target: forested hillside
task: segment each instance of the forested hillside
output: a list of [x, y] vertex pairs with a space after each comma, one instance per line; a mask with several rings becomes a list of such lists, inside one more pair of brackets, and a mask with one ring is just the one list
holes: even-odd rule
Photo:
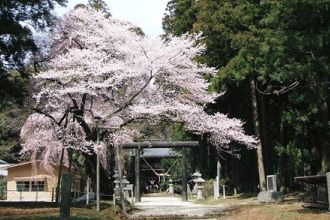
[[[253, 180], [254, 184], [258, 184], [265, 190], [265, 175], [276, 174], [280, 177], [281, 192], [285, 192], [295, 187], [293, 180], [293, 176], [324, 173], [329, 170], [330, 163], [329, 120], [329, 105], [330, 33], [329, 21], [330, 17], [329, 0], [270, 1], [188, 0], [173, 0], [168, 3], [167, 14], [163, 20], [163, 27], [167, 34], [181, 35], [187, 32], [194, 33], [203, 33], [203, 41], [207, 46], [206, 54], [197, 59], [202, 62], [219, 68], [217, 75], [211, 79], [214, 90], [227, 92], [215, 105], [209, 105], [209, 112], [218, 111], [226, 112], [231, 117], [237, 117], [246, 121], [246, 129], [261, 140], [259, 149], [254, 152], [255, 156], [245, 151], [239, 161], [227, 155], [222, 162], [225, 166], [224, 173], [233, 183], [244, 188], [249, 183], [248, 179], [255, 177], [254, 173], [258, 170], [259, 182]], [[239, 163], [239, 168], [231, 163]], [[250, 167], [249, 172], [243, 168]]]
[[[32, 33], [45, 31], [54, 24], [55, 18], [54, 10], [56, 4], [64, 6], [67, 0], [30, 0], [32, 1], [18, 0], [13, 1], [5, 0], [0, 1], [0, 158], [9, 162], [13, 162], [19, 159], [18, 153], [21, 147], [19, 137], [20, 129], [27, 117], [29, 110], [29, 101], [27, 100], [30, 90], [29, 78], [38, 66], [38, 61], [42, 61], [36, 55], [42, 48], [38, 48], [38, 40]], [[36, 56], [31, 59], [32, 55]]]
[[[218, 159], [221, 164], [222, 183], [242, 191], [266, 190], [265, 175], [278, 174], [282, 193], [300, 188], [293, 180], [294, 176], [322, 174], [330, 170], [330, 128], [329, 121], [330, 81], [330, 0], [304, 0], [290, 1], [260, 0], [256, 1], [240, 0], [169, 0], [163, 20], [164, 35], [162, 40], [153, 41], [146, 37], [139, 27], [112, 20], [109, 8], [103, 1], [90, 0], [87, 6], [81, 4], [76, 6], [77, 19], [56, 20], [53, 13], [55, 4], [65, 5], [66, 0], [40, 1], [0, 1], [0, 158], [10, 162], [20, 159], [18, 153], [21, 149], [20, 131], [30, 113], [39, 113], [45, 120], [40, 124], [32, 115], [24, 133], [31, 142], [28, 149], [39, 155], [41, 149], [60, 152], [71, 147], [74, 154], [85, 157], [81, 162], [93, 170], [96, 163], [95, 144], [97, 137], [94, 116], [101, 116], [108, 124], [117, 123], [115, 127], [134, 129], [130, 134], [127, 130], [101, 132], [101, 139], [111, 151], [115, 145], [108, 140], [140, 140], [157, 137], [174, 140], [199, 140], [200, 148], [189, 151], [190, 173], [200, 169], [204, 179], [215, 178]], [[241, 122], [233, 118], [243, 120], [245, 133], [260, 140], [256, 149], [248, 149], [242, 145], [255, 145], [254, 139], [244, 135]], [[30, 137], [46, 128], [55, 132], [36, 140]], [[39, 140], [49, 140], [50, 135], [55, 139], [53, 148], [46, 142], [35, 144]], [[35, 37], [34, 32], [48, 31], [49, 35]], [[98, 13], [102, 13], [91, 25], [91, 17]], [[95, 10], [87, 19], [85, 10]], [[23, 21], [29, 21], [31, 26], [23, 25]], [[43, 123], [47, 123], [39, 129], [35, 129]], [[89, 151], [76, 153], [85, 148]], [[187, 33], [198, 35], [188, 37]], [[80, 143], [82, 148], [75, 149]], [[135, 130], [140, 132], [137, 138]], [[86, 19], [86, 23], [78, 23]]]

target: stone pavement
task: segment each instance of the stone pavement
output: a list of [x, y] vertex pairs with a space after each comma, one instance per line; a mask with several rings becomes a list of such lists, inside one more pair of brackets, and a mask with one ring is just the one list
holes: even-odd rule
[[186, 202], [182, 202], [180, 197], [142, 197], [140, 202], [135, 204], [135, 210], [128, 215], [128, 219], [132, 219], [139, 220], [146, 219], [150, 220], [155, 219], [212, 219], [218, 219], [223, 216], [223, 212], [226, 208], [226, 205], [207, 205], [197, 204], [191, 201]]

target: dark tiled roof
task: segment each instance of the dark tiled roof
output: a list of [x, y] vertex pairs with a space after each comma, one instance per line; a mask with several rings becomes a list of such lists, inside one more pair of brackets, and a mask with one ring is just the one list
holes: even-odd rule
[[171, 148], [145, 148], [144, 150], [143, 148], [143, 153], [141, 155], [142, 157], [146, 158], [150, 158], [167, 157], [181, 157], [181, 154], [172, 150]]
[[8, 163], [0, 159], [0, 164], [8, 164]]

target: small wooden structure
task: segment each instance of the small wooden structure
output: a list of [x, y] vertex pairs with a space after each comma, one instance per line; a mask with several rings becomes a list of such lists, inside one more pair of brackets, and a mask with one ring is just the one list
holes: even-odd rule
[[188, 199], [187, 186], [187, 175], [186, 152], [186, 148], [198, 147], [200, 142], [196, 141], [183, 141], [179, 142], [163, 141], [146, 141], [144, 142], [124, 143], [121, 147], [124, 149], [135, 149], [135, 156], [136, 154], [135, 161], [135, 198], [137, 202], [141, 202], [140, 191], [140, 150], [144, 148], [183, 148], [182, 155], [182, 201], [187, 201]]
[[[174, 151], [170, 148], [163, 148], [159, 149], [151, 148], [147, 148], [143, 150], [143, 154], [139, 156], [142, 160], [141, 165], [141, 171], [142, 175], [145, 179], [145, 184], [144, 182], [146, 192], [161, 192], [161, 181], [165, 182], [166, 178], [168, 178], [173, 167], [177, 165], [178, 159], [182, 157], [182, 155]], [[161, 162], [162, 158], [171, 158], [176, 160], [168, 170], [163, 169]]]
[[[40, 165], [40, 161], [29, 161], [16, 164], [13, 164], [7, 167], [8, 171], [7, 184], [7, 201], [46, 201], [50, 202], [55, 200], [55, 196], [58, 178], [59, 168], [53, 163], [53, 173], [48, 172], [44, 167]], [[77, 177], [73, 185], [72, 183], [72, 187], [79, 187], [81, 184], [76, 182], [81, 180]], [[69, 168], [64, 166], [62, 169], [62, 174], [69, 173]]]
[[297, 181], [302, 182], [305, 184], [305, 189], [306, 193], [307, 194], [302, 197], [302, 203], [303, 207], [321, 210], [330, 211], [330, 198], [329, 194], [330, 184], [330, 173], [325, 174], [327, 175], [321, 175], [305, 176], [295, 177], [293, 178]]

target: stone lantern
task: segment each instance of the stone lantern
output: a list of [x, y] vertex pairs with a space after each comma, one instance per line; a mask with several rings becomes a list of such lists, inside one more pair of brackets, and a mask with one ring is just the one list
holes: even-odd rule
[[203, 179], [199, 176], [198, 178], [193, 181], [197, 184], [195, 185], [197, 189], [197, 200], [204, 200], [205, 198], [203, 197], [202, 188], [203, 190], [205, 180]]
[[169, 184], [169, 194], [172, 195], [174, 194], [174, 190], [173, 181], [170, 177]]
[[197, 178], [202, 176], [202, 174], [198, 171], [197, 171], [193, 174], [192, 175], [194, 178], [194, 180], [197, 179]]
[[115, 175], [114, 173], [113, 177], [115, 180], [114, 179], [115, 186], [114, 191], [116, 196], [120, 195], [119, 194], [119, 187], [120, 189], [119, 185], [120, 181], [119, 180], [119, 175], [117, 170], [115, 170]]
[[129, 195], [128, 191], [127, 186], [130, 182], [127, 180], [125, 175], [123, 176], [122, 185], [123, 183], [124, 198], [128, 200], [129, 199]]
[[195, 184], [193, 188], [192, 194], [197, 194], [197, 185], [195, 181], [196, 179], [201, 178], [202, 174], [198, 171], [196, 171], [193, 175], [192, 173], [193, 178], [193, 182], [195, 182]]

